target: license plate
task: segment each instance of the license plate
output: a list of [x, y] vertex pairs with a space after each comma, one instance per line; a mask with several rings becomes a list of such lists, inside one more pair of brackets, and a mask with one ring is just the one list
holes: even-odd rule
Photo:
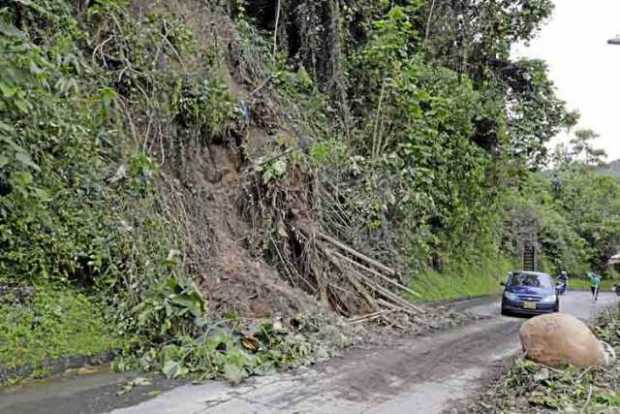
[[523, 308], [526, 309], [531, 309], [535, 310], [536, 308], [536, 303], [534, 302], [529, 302], [525, 301], [527, 302], [523, 302]]

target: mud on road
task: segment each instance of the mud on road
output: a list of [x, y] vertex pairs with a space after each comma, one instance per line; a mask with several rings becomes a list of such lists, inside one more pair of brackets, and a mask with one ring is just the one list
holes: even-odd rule
[[[472, 324], [422, 338], [386, 338], [384, 343], [365, 349], [354, 349], [339, 357], [313, 367], [272, 376], [255, 378], [240, 386], [232, 387], [224, 383], [214, 382], [203, 385], [183, 385], [145, 402], [111, 412], [115, 414], [129, 414], [146, 413], [152, 414], [273, 413], [441, 413], [476, 392], [488, 377], [492, 376], [505, 359], [519, 351], [518, 331], [524, 319], [499, 316], [499, 300], [486, 298], [453, 303], [454, 310], [490, 317]], [[569, 292], [562, 300], [562, 310], [585, 320], [593, 318], [597, 313], [617, 301], [616, 295], [604, 293], [595, 305], [587, 292]], [[84, 413], [84, 402], [77, 396], [66, 396], [62, 410], [55, 410], [52, 404], [48, 404], [46, 413]], [[36, 412], [19, 410], [29, 406], [22, 393], [18, 404], [10, 404], [11, 395], [0, 395], [0, 413]], [[73, 398], [74, 404], [67, 405]]]

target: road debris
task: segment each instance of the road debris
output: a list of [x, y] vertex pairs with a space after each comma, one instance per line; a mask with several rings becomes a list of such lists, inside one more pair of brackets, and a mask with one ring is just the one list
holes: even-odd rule
[[[520, 414], [565, 413], [620, 413], [620, 365], [616, 359], [609, 366], [580, 368], [569, 366], [563, 369], [549, 367], [520, 357], [510, 369], [504, 369], [491, 385], [473, 399], [471, 403], [458, 408], [455, 412], [465, 414], [494, 414], [501, 413]], [[604, 314], [594, 323], [593, 331], [603, 341], [618, 350], [620, 346], [620, 313], [616, 311]], [[567, 340], [575, 339], [568, 335]]]
[[584, 323], [570, 314], [554, 313], [535, 317], [524, 323], [520, 330], [520, 337], [522, 346], [527, 358], [539, 363], [553, 367], [572, 365], [583, 368], [609, 365], [615, 358], [615, 353], [601, 342]]

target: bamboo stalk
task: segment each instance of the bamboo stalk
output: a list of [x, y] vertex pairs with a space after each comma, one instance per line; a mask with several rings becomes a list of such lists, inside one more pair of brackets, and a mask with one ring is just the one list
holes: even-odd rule
[[384, 309], [379, 311], [370, 313], [368, 314], [350, 318], [348, 322], [352, 323], [360, 321], [370, 320], [374, 318], [378, 317], [386, 313], [390, 313], [394, 311], [393, 309]]
[[319, 237], [335, 246], [336, 246], [375, 267], [385, 272], [391, 276], [396, 275], [396, 271], [386, 266], [379, 262], [364, 255], [335, 239], [320, 232], [317, 232]]
[[277, 46], [277, 38], [279, 23], [281, 8], [281, 0], [277, 0], [277, 8], [275, 24], [274, 32], [273, 37], [273, 58], [274, 62], [276, 60]]
[[414, 305], [392, 292], [375, 282], [369, 278], [357, 272], [353, 272], [355, 276], [363, 282], [369, 287], [377, 292], [382, 296], [388, 299], [404, 308], [403, 310], [405, 310], [413, 315], [417, 315], [424, 312], [423, 310]]
[[335, 258], [331, 255], [329, 251], [325, 249], [319, 244], [317, 244], [321, 250], [327, 258], [336, 268], [351, 284], [366, 301], [374, 311], [379, 309], [375, 301], [367, 290], [363, 286], [359, 281], [352, 277], [349, 272], [344, 272], [342, 268]]
[[386, 314], [392, 313], [394, 311], [392, 310], [385, 310], [385, 311], [377, 313], [377, 314], [364, 318], [352, 320], [349, 321], [350, 324], [357, 324], [365, 322], [367, 322], [381, 318], [385, 318]]
[[[379, 303], [395, 312], [403, 312], [407, 313], [411, 316], [411, 320], [417, 321], [420, 319], [415, 315], [413, 315], [405, 309], [402, 308], [387, 301], [378, 298], [378, 303]], [[384, 317], [384, 321], [389, 325], [398, 327], [402, 330], [407, 330], [404, 326], [398, 323], [393, 319], [388, 319]]]
[[421, 296], [420, 294], [389, 278], [380, 273], [373, 270], [337, 252], [331, 252], [336, 256], [370, 273], [393, 285], [398, 288], [407, 292], [417, 297]]

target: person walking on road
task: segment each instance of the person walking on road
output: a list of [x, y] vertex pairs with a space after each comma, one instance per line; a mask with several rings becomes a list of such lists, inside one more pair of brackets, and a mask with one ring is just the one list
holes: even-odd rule
[[593, 274], [589, 272], [587, 275], [590, 280], [591, 284], [591, 290], [594, 301], [598, 301], [598, 295], [600, 287], [601, 279], [599, 275]]

